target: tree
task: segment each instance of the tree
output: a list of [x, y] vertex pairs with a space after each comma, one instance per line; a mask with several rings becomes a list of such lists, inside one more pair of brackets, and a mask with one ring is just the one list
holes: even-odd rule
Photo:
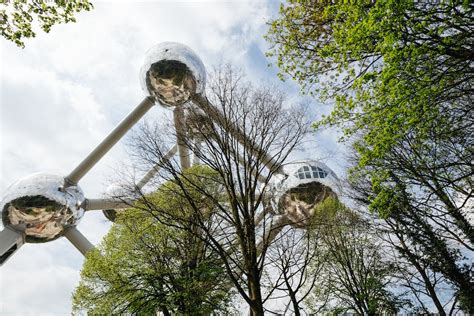
[[[182, 219], [186, 218], [186, 230], [175, 228], [173, 222], [161, 223], [149, 213], [141, 211], [144, 206], [138, 202], [136, 207], [121, 213], [99, 247], [88, 254], [81, 275], [81, 281], [73, 296], [73, 311], [85, 310], [94, 314], [120, 314], [124, 313], [139, 314], [154, 314], [160, 310], [164, 315], [177, 314], [194, 315], [226, 310], [228, 301], [231, 295], [227, 288], [227, 280], [222, 262], [218, 256], [208, 248], [205, 235], [196, 232], [196, 226], [193, 221], [189, 203], [179, 196], [169, 194], [174, 190], [175, 183], [167, 182], [158, 191], [149, 195], [146, 201], [169, 213], [180, 212]], [[205, 167], [197, 166], [186, 171], [187, 177], [215, 177], [215, 173]], [[200, 201], [205, 204], [205, 200]]]
[[[307, 129], [308, 123], [304, 118], [304, 112], [287, 107], [284, 95], [273, 89], [260, 87], [256, 88], [244, 80], [242, 76], [229, 67], [218, 68], [211, 76], [206, 97], [195, 95], [192, 103], [184, 109], [177, 108], [175, 111], [185, 110], [188, 133], [177, 135], [178, 145], [192, 153], [195, 160], [207, 166], [216, 172], [217, 177], [213, 178], [214, 186], [219, 188], [218, 192], [200, 184], [200, 179], [187, 176], [175, 160], [162, 160], [166, 153], [160, 137], [162, 130], [144, 127], [131, 142], [137, 157], [149, 167], [156, 166], [162, 170], [158, 182], [168, 179], [177, 185], [171, 194], [182, 197], [192, 206], [194, 219], [201, 233], [206, 237], [205, 242], [220, 258], [224, 265], [226, 274], [230, 282], [229, 289], [233, 287], [248, 304], [252, 315], [263, 315], [265, 298], [262, 292], [262, 275], [266, 262], [266, 252], [274, 237], [283, 226], [274, 223], [271, 216], [259, 216], [279, 210], [272, 210], [268, 202], [273, 192], [271, 182], [281, 171], [282, 165], [288, 156], [299, 143]], [[152, 203], [144, 203], [143, 211], [149, 212], [163, 223], [172, 222], [184, 230], [186, 221], [177, 214], [158, 207]], [[211, 202], [204, 210], [189, 188], [195, 190], [203, 198]], [[290, 117], [292, 124], [287, 124]], [[210, 227], [209, 220], [213, 223]]]
[[474, 313], [474, 285], [471, 279], [472, 269], [465, 261], [473, 255], [474, 238], [472, 222], [467, 219], [468, 206], [472, 201], [473, 152], [474, 118], [471, 108], [472, 100], [473, 62], [472, 14], [474, 6], [468, 2], [454, 1], [437, 4], [406, 2], [381, 2], [353, 4], [291, 1], [281, 7], [281, 17], [271, 23], [267, 38], [276, 45], [269, 54], [276, 54], [282, 74], [288, 74], [310, 92], [335, 101], [335, 107], [331, 114], [317, 123], [317, 127], [333, 125], [343, 128], [345, 139], [352, 138], [358, 156], [350, 178], [364, 197], [359, 196], [371, 210], [403, 227], [403, 237], [420, 260], [434, 271], [442, 274], [455, 290], [460, 307], [466, 312]]
[[268, 251], [269, 264], [265, 274], [267, 280], [264, 281], [269, 288], [267, 296], [282, 303], [286, 298], [287, 302], [284, 310], [284, 314], [290, 313], [299, 316], [308, 307], [303, 303], [311, 294], [320, 279], [320, 274], [324, 264], [323, 263], [324, 258], [320, 254], [320, 249], [318, 241], [319, 234], [314, 231], [310, 232], [304, 229], [292, 227], [287, 227]]
[[413, 305], [418, 306], [414, 309], [424, 313], [429, 313], [430, 309], [426, 300], [430, 298], [439, 315], [447, 315], [447, 310], [451, 304], [449, 315], [453, 315], [458, 307], [456, 303], [456, 294], [452, 291], [446, 279], [441, 273], [435, 272], [428, 262], [428, 256], [423, 254], [418, 246], [410, 243], [406, 236], [406, 231], [405, 226], [392, 219], [388, 218], [385, 221], [387, 227], [379, 227], [378, 229], [382, 231], [386, 241], [391, 245], [393, 250], [397, 251], [400, 255], [393, 254], [392, 256], [397, 258], [397, 264], [399, 272], [397, 276], [397, 282], [411, 291], [413, 295]]
[[[363, 177], [357, 181], [353, 180], [352, 184], [355, 190], [355, 196], [367, 205], [374, 194], [379, 194], [379, 200], [371, 205], [375, 212], [386, 214], [384, 219], [389, 233], [396, 240], [395, 247], [401, 255], [414, 265], [424, 283], [429, 295], [440, 314], [445, 314], [445, 307], [441, 305], [439, 297], [441, 293], [436, 293], [436, 288], [427, 275], [426, 270], [443, 274], [445, 282], [451, 285], [455, 293], [455, 302], [458, 302], [462, 309], [470, 308], [473, 285], [470, 277], [472, 268], [469, 264], [469, 260], [466, 256], [469, 252], [469, 246], [459, 235], [459, 231], [442, 204], [437, 204], [420, 194], [414, 194], [408, 191], [407, 186], [395, 175], [391, 175], [395, 185], [389, 187], [385, 185], [374, 188], [361, 179], [368, 179]], [[380, 199], [384, 195], [384, 200]]]
[[87, 0], [57, 0], [53, 1], [39, 0], [28, 1], [20, 0], [4, 0], [0, 12], [0, 23], [1, 35], [6, 39], [13, 42], [18, 46], [23, 48], [25, 47], [24, 38], [36, 37], [36, 33], [33, 29], [34, 24], [38, 23], [40, 27], [44, 32], [49, 33], [53, 25], [63, 23], [76, 22], [74, 15], [82, 11], [90, 11], [94, 6]]
[[[312, 221], [312, 233], [318, 233], [319, 251], [318, 255], [320, 259], [318, 262], [319, 278], [312, 299], [314, 309], [319, 301], [324, 301], [318, 312], [327, 311], [338, 313], [353, 312], [360, 315], [377, 315], [386, 313], [395, 314], [407, 303], [401, 298], [401, 294], [396, 295], [392, 292], [395, 281], [394, 277], [398, 268], [391, 262], [391, 258], [384, 256], [384, 247], [382, 242], [377, 236], [373, 227], [356, 213], [334, 198], [328, 198], [316, 207], [316, 214]], [[324, 262], [321, 269], [319, 262]]]

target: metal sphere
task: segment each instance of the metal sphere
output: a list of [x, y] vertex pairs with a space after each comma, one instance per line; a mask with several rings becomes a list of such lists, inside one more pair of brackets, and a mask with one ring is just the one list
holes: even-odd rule
[[308, 225], [314, 213], [314, 207], [329, 197], [337, 198], [341, 191], [339, 180], [334, 172], [324, 164], [320, 162], [309, 160], [305, 160], [289, 164], [285, 166], [284, 170], [288, 177], [280, 181], [276, 186], [276, 193], [272, 203], [278, 214], [285, 214], [293, 226], [303, 228]]
[[109, 185], [106, 189], [104, 196], [104, 198], [118, 198], [118, 199], [127, 197], [131, 195], [129, 190], [127, 190], [127, 185], [124, 183], [120, 183], [116, 182]]
[[0, 204], [0, 209], [2, 216], [2, 221], [4, 226], [25, 227], [24, 233], [26, 242], [38, 243], [47, 242], [56, 239], [61, 236], [67, 228], [77, 225], [84, 214], [84, 210], [81, 205], [84, 203], [84, 196], [82, 190], [77, 186], [71, 186], [63, 188], [65, 177], [46, 173], [35, 173], [16, 182], [7, 189]]
[[144, 63], [140, 71], [140, 76], [142, 87], [147, 94], [156, 98], [159, 103], [166, 107], [174, 107], [186, 103], [194, 93], [202, 93], [204, 90], [206, 77], [205, 68], [200, 58], [188, 47], [180, 43], [168, 42], [163, 42], [153, 47], [147, 52]]
[[103, 214], [109, 221], [114, 222], [115, 222], [117, 218], [117, 214], [118, 214], [117, 210], [113, 209], [105, 209], [103, 210], [102, 211]]
[[[105, 198], [117, 198], [119, 199], [124, 198], [130, 195], [130, 193], [125, 189], [125, 185], [120, 183], [113, 183], [107, 187], [104, 197]], [[101, 211], [107, 219], [112, 222], [115, 222], [117, 218], [117, 215], [124, 211], [123, 210], [109, 209], [105, 209]]]

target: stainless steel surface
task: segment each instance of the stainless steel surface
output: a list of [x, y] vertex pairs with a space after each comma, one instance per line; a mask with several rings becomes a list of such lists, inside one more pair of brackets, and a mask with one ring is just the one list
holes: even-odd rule
[[87, 252], [93, 249], [94, 247], [80, 232], [77, 228], [73, 227], [71, 227], [64, 232], [64, 236], [85, 256]]
[[273, 197], [271, 201], [272, 206], [276, 213], [286, 216], [290, 224], [296, 227], [303, 228], [308, 224], [314, 212], [314, 207], [328, 197], [332, 196], [337, 198], [341, 192], [341, 185], [339, 180], [333, 171], [326, 165], [320, 162], [311, 160], [304, 160], [285, 165], [284, 170], [288, 176], [280, 178], [276, 177], [272, 185]]
[[4, 264], [25, 242], [23, 229], [22, 227], [21, 231], [13, 229], [12, 227], [5, 227], [0, 233], [0, 266]]
[[271, 214], [275, 214], [275, 213], [271, 205], [271, 203], [268, 203], [268, 204], [264, 202], [263, 206], [263, 210], [262, 210], [258, 213], [256, 215], [254, 219], [255, 226], [259, 226], [265, 218], [267, 215]]
[[[252, 170], [252, 176], [256, 177], [259, 182], [264, 183], [268, 180], [267, 179], [262, 173], [257, 173], [256, 169]], [[238, 155], [238, 160], [241, 165], [244, 166], [246, 165], [245, 162], [244, 158], [240, 155]]]
[[174, 123], [176, 131], [177, 142], [181, 168], [184, 170], [191, 166], [190, 153], [187, 143], [190, 139], [187, 139], [187, 132], [185, 122], [184, 109], [180, 106], [175, 108], [173, 112], [174, 116]]
[[84, 214], [84, 210], [81, 205], [84, 203], [84, 196], [82, 190], [77, 186], [70, 186], [63, 189], [63, 185], [65, 180], [62, 176], [45, 173], [38, 173], [29, 176], [18, 181], [12, 185], [7, 189], [0, 205], [0, 209], [2, 213], [2, 220], [5, 227], [25, 224], [25, 236], [26, 242], [45, 242], [56, 239], [62, 235], [67, 228], [76, 226]]
[[257, 252], [259, 256], [262, 252], [264, 248], [268, 247], [283, 229], [286, 225], [290, 224], [290, 221], [286, 215], [275, 215], [270, 218], [265, 228], [264, 234], [262, 239], [257, 242]]
[[196, 93], [200, 93], [204, 92], [206, 74], [204, 65], [198, 56], [188, 47], [180, 43], [168, 42], [164, 42], [153, 47], [147, 52], [145, 60], [140, 72], [140, 77], [143, 90], [149, 95], [157, 99], [160, 104], [166, 107], [172, 107], [181, 105], [187, 102], [192, 94]]
[[115, 198], [104, 198], [102, 199], [86, 199], [84, 203], [84, 207], [85, 211], [99, 210], [118, 209], [123, 209], [128, 208], [133, 204], [133, 200], [124, 200]]
[[201, 143], [198, 139], [194, 139], [194, 148], [193, 159], [192, 163], [194, 167], [194, 165], [199, 165], [200, 163], [200, 159], [198, 154], [196, 153], [199, 153], [201, 149]]
[[118, 211], [114, 209], [103, 209], [102, 211], [105, 217], [112, 222], [115, 222], [116, 219], [119, 211]]
[[154, 105], [152, 97], [146, 97], [143, 101], [122, 120], [114, 129], [91, 153], [67, 176], [65, 186], [77, 184], [82, 177], [117, 143], [129, 129], [133, 127], [138, 120]]

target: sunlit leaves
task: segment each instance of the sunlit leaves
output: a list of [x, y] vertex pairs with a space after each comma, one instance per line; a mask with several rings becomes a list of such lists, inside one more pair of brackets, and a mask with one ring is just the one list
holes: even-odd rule
[[75, 14], [84, 11], [90, 11], [94, 6], [87, 0], [57, 0], [53, 1], [39, 0], [26, 1], [18, 0], [3, 0], [0, 6], [0, 28], [2, 36], [6, 39], [13, 42], [18, 46], [24, 48], [25, 44], [24, 40], [36, 36], [34, 29], [37, 26], [47, 33], [50, 31], [53, 25], [63, 23], [76, 22]]
[[473, 26], [472, 21], [473, 6], [457, 1], [433, 5], [403, 1], [354, 2], [350, 4], [342, 2], [331, 3], [315, 1], [288, 1], [280, 10], [280, 17], [270, 23], [267, 38], [273, 45], [268, 55], [276, 57], [282, 74], [288, 75], [300, 83], [303, 91], [307, 91], [326, 100], [333, 100], [335, 105], [331, 114], [314, 123], [315, 128], [326, 126], [337, 126], [342, 129], [344, 141], [354, 136], [362, 137], [356, 148], [360, 154], [359, 167], [367, 166], [382, 158], [408, 134], [422, 142], [429, 142], [428, 136], [434, 128], [439, 134], [448, 135], [454, 132], [454, 127], [446, 122], [446, 110], [467, 108], [471, 102], [473, 77], [472, 62], [474, 58], [472, 35]]
[[107, 235], [96, 249], [88, 253], [81, 274], [81, 281], [73, 296], [73, 308], [75, 312], [86, 311], [93, 314], [136, 314], [153, 315], [160, 311], [167, 311], [176, 314], [208, 314], [213, 311], [225, 309], [230, 293], [226, 285], [227, 280], [220, 259], [204, 244], [205, 236], [194, 231], [191, 207], [188, 200], [181, 195], [179, 185], [184, 185], [187, 191], [203, 210], [212, 210], [212, 203], [202, 198], [197, 187], [213, 189], [216, 176], [213, 170], [204, 166], [194, 166], [186, 171], [178, 181], [169, 181], [162, 185], [160, 189], [136, 203], [135, 207], [121, 213]]

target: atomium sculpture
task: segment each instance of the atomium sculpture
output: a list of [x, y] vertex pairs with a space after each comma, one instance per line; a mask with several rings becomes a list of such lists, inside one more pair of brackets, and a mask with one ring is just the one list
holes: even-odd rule
[[[159, 163], [145, 174], [137, 184], [138, 190], [146, 185], [159, 170], [159, 165], [169, 160], [175, 155], [179, 155], [181, 168], [185, 169], [191, 166], [189, 150], [185, 145], [186, 135], [193, 133], [193, 129], [199, 128], [198, 120], [212, 120], [217, 123], [225, 121], [223, 115], [204, 95], [205, 82], [206, 78], [204, 65], [198, 56], [189, 48], [179, 43], [166, 42], [155, 46], [147, 52], [144, 64], [140, 72], [141, 85], [148, 96], [121, 121], [95, 149], [66, 176], [43, 173], [33, 174], [14, 183], [5, 192], [0, 203], [0, 209], [4, 230], [0, 232], [0, 266], [26, 242], [31, 243], [39, 243], [48, 242], [64, 236], [82, 253], [86, 254], [93, 246], [76, 227], [86, 211], [102, 210], [107, 218], [114, 221], [116, 210], [126, 208], [134, 201], [132, 196], [128, 200], [112, 198], [87, 199], [78, 183], [90, 170], [147, 112], [155, 103], [173, 110], [177, 142], [161, 159]], [[312, 207], [329, 195], [337, 196], [339, 192], [338, 180], [335, 174], [324, 164], [309, 160], [289, 164], [278, 170], [273, 184], [274, 196], [266, 205], [265, 209], [256, 219], [256, 224], [260, 225], [264, 218], [272, 217], [266, 236], [270, 241], [287, 225], [303, 228], [312, 215]], [[227, 123], [225, 129], [242, 143], [249, 144], [254, 152], [262, 151], [236, 126]], [[197, 108], [190, 113], [183, 106], [191, 100]], [[261, 159], [266, 166], [275, 165], [268, 154]]]

